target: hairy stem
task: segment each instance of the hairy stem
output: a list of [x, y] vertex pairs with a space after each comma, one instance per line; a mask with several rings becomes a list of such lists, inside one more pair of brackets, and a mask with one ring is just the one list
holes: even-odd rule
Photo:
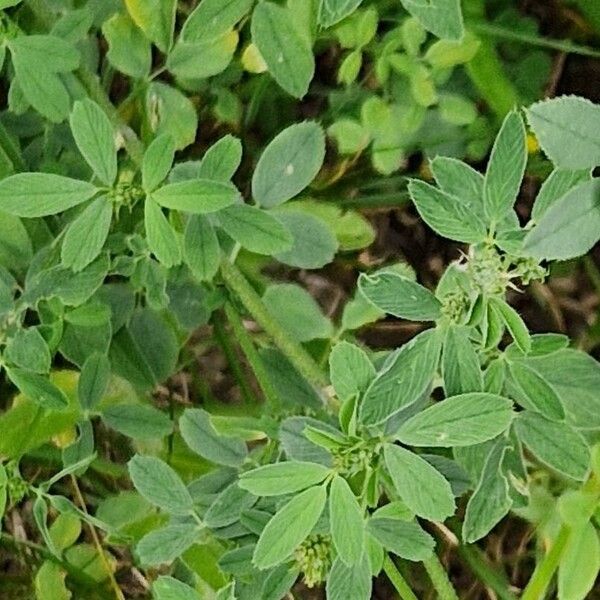
[[436, 591], [439, 600], [460, 600], [448, 576], [444, 567], [435, 553], [431, 557], [422, 562]]
[[386, 574], [398, 593], [402, 600], [419, 600], [406, 581], [389, 555], [386, 554], [383, 565], [383, 569]]
[[303, 347], [290, 337], [288, 333], [271, 315], [263, 303], [261, 298], [248, 282], [240, 270], [228, 260], [224, 260], [221, 265], [221, 275], [228, 288], [236, 295], [253, 318], [272, 339], [279, 348], [305, 378], [316, 386], [322, 388], [328, 386], [328, 381], [325, 375], [318, 365]]
[[264, 364], [256, 348], [250, 335], [246, 329], [239, 314], [228, 301], [225, 305], [225, 312], [234, 334], [252, 369], [259, 385], [264, 395], [266, 402], [274, 409], [278, 409], [281, 403], [278, 395], [265, 368]]
[[218, 311], [214, 313], [212, 321], [213, 322], [214, 332], [217, 341], [221, 347], [231, 369], [232, 373], [238, 384], [245, 404], [249, 406], [255, 403], [254, 395], [247, 379], [240, 361], [226, 329], [222, 315]]

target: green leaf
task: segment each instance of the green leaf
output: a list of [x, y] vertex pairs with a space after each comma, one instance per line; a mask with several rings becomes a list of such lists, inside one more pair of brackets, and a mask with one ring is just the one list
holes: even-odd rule
[[103, 110], [92, 100], [86, 99], [75, 102], [70, 118], [70, 126], [78, 148], [82, 155], [100, 180], [108, 186], [112, 186], [117, 176], [117, 154], [115, 144], [115, 131], [113, 126]]
[[600, 179], [592, 179], [573, 188], [547, 210], [540, 219], [536, 227], [526, 235], [523, 248], [524, 252], [536, 258], [567, 260], [584, 254], [593, 247], [600, 237]]
[[97, 406], [106, 393], [110, 382], [111, 370], [110, 362], [105, 355], [98, 353], [93, 353], [86, 360], [81, 371], [78, 382], [78, 395], [81, 406], [85, 409], [90, 410]]
[[240, 476], [239, 487], [257, 496], [275, 496], [295, 493], [320, 483], [330, 474], [330, 469], [322, 465], [315, 463], [296, 461], [285, 461], [260, 467], [244, 473]]
[[[292, 125], [281, 132], [272, 140], [263, 152], [256, 166], [252, 181], [252, 194], [257, 203], [266, 208], [271, 208], [283, 203], [299, 194], [311, 183], [318, 173], [323, 163], [325, 152], [325, 137], [322, 129], [317, 123], [310, 121]], [[266, 2], [258, 5], [255, 14], [261, 7], [274, 6]]]
[[302, 98], [307, 93], [310, 83], [314, 75], [315, 67], [314, 57], [308, 40], [296, 29], [290, 9], [278, 6], [271, 2], [261, 2], [254, 10], [251, 25], [252, 40], [258, 49], [267, 66], [269, 72], [280, 86], [295, 98]]
[[291, 234], [293, 238], [293, 243], [291, 249], [276, 254], [274, 258], [290, 266], [306, 269], [318, 269], [332, 261], [339, 247], [336, 238], [328, 226], [320, 219], [312, 215], [290, 209], [276, 211], [277, 218]]
[[411, 180], [408, 187], [410, 195], [421, 217], [436, 233], [453, 240], [469, 243], [478, 243], [486, 238], [486, 227], [474, 211], [467, 205], [457, 198], [449, 195], [422, 181]]
[[191, 43], [180, 41], [175, 45], [168, 57], [166, 66], [175, 77], [183, 79], [205, 79], [222, 73], [230, 64], [238, 44], [239, 38], [237, 31], [230, 31], [211, 41]]
[[52, 174], [40, 173], [20, 173], [8, 177], [0, 181], [0, 210], [16, 216], [30, 218], [48, 216], [62, 212], [79, 204], [89, 199], [97, 192], [97, 188], [90, 183]]
[[157, 457], [136, 455], [128, 462], [128, 468], [131, 479], [135, 487], [142, 496], [151, 503], [165, 511], [177, 515], [185, 515], [190, 513], [193, 508], [193, 501], [188, 490], [179, 476], [171, 467]]
[[329, 497], [329, 515], [332, 540], [339, 557], [349, 566], [353, 565], [358, 566], [364, 556], [365, 544], [365, 529], [363, 512], [353, 492], [345, 479], [336, 474], [331, 483]]
[[557, 167], [569, 169], [590, 169], [600, 165], [600, 142], [596, 133], [600, 130], [600, 107], [584, 98], [573, 96], [564, 96], [539, 102], [531, 106], [527, 111], [528, 121], [545, 153]]
[[329, 28], [342, 20], [355, 11], [363, 0], [320, 0], [318, 16], [318, 23], [325, 28]]
[[327, 499], [326, 488], [322, 486], [315, 486], [304, 491], [293, 498], [280, 509], [269, 521], [260, 536], [253, 555], [253, 563], [260, 569], [267, 569], [285, 561], [312, 531], [323, 511]]
[[358, 281], [358, 287], [360, 291], [374, 306], [387, 313], [397, 317], [417, 321], [433, 321], [441, 317], [441, 304], [429, 290], [404, 276], [387, 271], [370, 274], [361, 274]]
[[466, 393], [483, 391], [483, 378], [479, 358], [475, 349], [469, 338], [469, 330], [465, 327], [452, 326], [448, 328], [444, 343], [442, 357], [442, 371], [445, 392], [447, 397]]
[[[590, 465], [590, 449], [583, 436], [568, 424], [551, 421], [536, 412], [525, 411], [518, 414], [515, 420], [515, 430], [519, 438], [532, 454], [543, 463], [561, 473], [578, 481], [583, 481], [588, 473]], [[559, 439], [561, 444], [556, 444]]]
[[509, 369], [512, 377], [517, 385], [519, 390], [523, 393], [529, 404], [526, 408], [532, 407], [547, 418], [552, 420], [561, 421], [565, 419], [565, 411], [560, 398], [557, 393], [550, 384], [533, 369], [526, 365], [519, 362], [509, 362]]
[[152, 566], [164, 563], [170, 563], [186, 551], [198, 538], [198, 530], [191, 524], [174, 524], [152, 531], [143, 537], [138, 543], [136, 547], [136, 551], [140, 558], [141, 563], [146, 566]]
[[508, 399], [497, 395], [485, 393], [470, 393], [451, 397], [436, 404], [411, 418], [400, 427], [397, 437], [403, 444], [416, 446], [449, 447], [469, 446], [492, 439], [507, 429], [513, 419], [512, 402]]
[[219, 181], [229, 181], [233, 176], [239, 167], [242, 159], [243, 149], [241, 141], [237, 138], [231, 135], [226, 135], [213, 144], [206, 152], [199, 166], [197, 177], [203, 179], [209, 179]]
[[399, 349], [387, 360], [383, 370], [379, 372], [365, 393], [360, 409], [359, 417], [362, 423], [369, 425], [379, 424], [400, 410], [416, 402], [428, 389], [436, 372], [441, 346], [440, 334], [435, 330], [429, 330], [420, 334]]
[[232, 483], [221, 492], [210, 506], [204, 515], [204, 521], [207, 526], [213, 528], [225, 527], [233, 524], [240, 520], [241, 513], [247, 509], [251, 508], [256, 502], [257, 498], [245, 490], [241, 489], [236, 483]]
[[485, 217], [483, 204], [484, 200], [484, 177], [477, 171], [465, 163], [453, 158], [442, 156], [436, 156], [430, 163], [432, 173], [440, 189], [447, 194], [463, 200], [468, 207], [481, 219]]
[[487, 457], [477, 486], [467, 505], [462, 531], [462, 536], [465, 543], [472, 543], [484, 537], [508, 512], [512, 504], [509, 492], [508, 480], [502, 471], [502, 463], [506, 448], [505, 444], [502, 440], [495, 444]]
[[216, 233], [210, 222], [207, 218], [200, 215], [191, 215], [186, 226], [184, 237], [184, 258], [186, 263], [190, 268], [195, 277], [201, 281], [211, 280], [218, 271], [221, 258], [220, 248]]
[[4, 358], [17, 367], [40, 374], [45, 374], [50, 371], [51, 363], [51, 354], [47, 343], [37, 327], [30, 327], [26, 329], [19, 329], [8, 341], [5, 349]]
[[24, 395], [35, 402], [43, 408], [50, 410], [64, 410], [68, 405], [68, 400], [64, 392], [45, 377], [22, 369], [14, 368], [7, 368], [7, 375], [12, 382]]
[[195, 214], [204, 214], [216, 212], [235, 203], [239, 198], [239, 192], [232, 184], [202, 179], [192, 180], [169, 184], [153, 192], [152, 197], [157, 203], [166, 208], [184, 211]]
[[218, 216], [220, 227], [233, 239], [249, 251], [270, 256], [271, 255], [289, 250], [293, 242], [292, 236], [279, 219], [264, 210], [245, 204], [237, 204], [220, 211]]
[[69, 226], [66, 232], [61, 249], [61, 261], [64, 267], [69, 268], [76, 272], [80, 272], [97, 258], [103, 248], [109, 233], [113, 214], [113, 205], [106, 196], [100, 196], [94, 200], [85, 209]]
[[558, 600], [585, 600], [593, 589], [600, 567], [600, 543], [597, 530], [591, 522], [586, 524], [572, 531], [562, 554], [558, 570]]
[[145, 191], [149, 193], [154, 191], [164, 180], [167, 176], [171, 168], [175, 153], [175, 146], [172, 137], [168, 134], [162, 134], [155, 138], [146, 151], [143, 158], [142, 169], [142, 184]]
[[387, 550], [405, 559], [412, 561], [423, 561], [432, 555], [435, 544], [434, 539], [428, 534], [414, 521], [405, 521], [391, 518], [375, 517], [370, 519], [367, 525], [367, 531]]
[[334, 330], [331, 322], [323, 313], [318, 304], [308, 292], [298, 285], [293, 283], [271, 284], [265, 291], [262, 300], [274, 319], [278, 322], [299, 342], [304, 342], [319, 338], [325, 339], [330, 337]]
[[116, 13], [102, 25], [102, 33], [108, 45], [107, 59], [118, 71], [137, 79], [145, 78], [149, 73], [151, 65], [151, 46], [146, 37], [127, 14]]
[[366, 553], [362, 561], [358, 564], [348, 566], [339, 556], [335, 559], [328, 575], [326, 587], [326, 592], [328, 600], [370, 600], [372, 597], [372, 581], [371, 572], [368, 559]]
[[420, 0], [400, 0], [405, 9], [422, 24], [424, 28], [436, 35], [437, 37], [458, 40], [463, 36], [464, 30], [463, 19], [459, 0], [431, 0], [425, 3]]
[[229, 31], [248, 13], [254, 4], [254, 0], [202, 0], [186, 20], [183, 26], [181, 35], [184, 40], [190, 42], [204, 41], [209, 42]]
[[117, 404], [106, 408], [102, 412], [102, 419], [107, 426], [129, 437], [140, 440], [149, 439], [160, 439], [172, 432], [173, 424], [167, 415], [154, 407], [141, 404]]
[[518, 348], [522, 353], [527, 354], [531, 348], [531, 338], [527, 327], [518, 312], [503, 300], [496, 298], [491, 298], [490, 303], [497, 309], [513, 339]]
[[360, 347], [345, 341], [337, 343], [332, 350], [329, 357], [330, 379], [337, 395], [341, 401], [364, 392], [375, 377], [376, 373], [375, 368], [364, 351]]
[[586, 353], [572, 349], [562, 349], [547, 355], [533, 358], [527, 357], [525, 364], [535, 370], [558, 394], [570, 420], [577, 428], [588, 429], [597, 429], [600, 425], [600, 404], [597, 392], [600, 385], [600, 364]]
[[149, 40], [156, 44], [160, 50], [164, 53], [168, 51], [172, 43], [173, 31], [177, 4], [176, 0], [125, 0], [125, 4], [131, 17], [138, 27], [145, 33]]
[[198, 117], [194, 104], [179, 90], [160, 82], [154, 81], [147, 87], [145, 107], [155, 136], [165, 133], [170, 134], [178, 151], [195, 142]]
[[188, 446], [199, 455], [217, 464], [238, 467], [243, 463], [247, 455], [246, 444], [240, 440], [219, 435], [210, 421], [210, 414], [201, 409], [186, 409], [179, 423], [181, 434]]
[[42, 69], [47, 72], [58, 73], [71, 71], [75, 69], [79, 66], [80, 56], [73, 44], [53, 35], [21, 35], [9, 41], [9, 46], [13, 54], [25, 58], [29, 61], [41, 65]]
[[396, 445], [386, 444], [384, 448], [385, 465], [396, 489], [400, 497], [411, 511], [417, 515], [432, 521], [443, 521], [454, 513], [455, 507], [454, 498], [450, 484], [434, 467], [414, 453]]
[[519, 192], [527, 160], [526, 133], [523, 121], [519, 113], [513, 109], [506, 117], [495, 141], [486, 172], [484, 186], [485, 212], [492, 223], [499, 224], [512, 209]]
[[159, 576], [153, 584], [152, 590], [156, 600], [201, 600], [201, 597], [198, 592], [188, 585], [170, 576]]
[[300, 571], [298, 566], [292, 566], [283, 564], [273, 569], [264, 582], [261, 592], [261, 599], [266, 600], [280, 600], [288, 594], [298, 578]]
[[45, 560], [35, 575], [34, 586], [36, 600], [70, 600], [72, 596], [66, 585], [65, 580], [67, 573], [58, 563]]
[[18, 217], [5, 213], [0, 213], [0, 265], [10, 269], [19, 271], [24, 270], [29, 266], [33, 253], [33, 246], [27, 229], [22, 221]]
[[555, 169], [543, 183], [537, 196], [532, 210], [531, 217], [533, 221], [539, 221], [544, 214], [557, 202], [574, 187], [582, 183], [590, 181], [592, 172], [588, 169], [584, 170], [579, 170]]
[[8, 477], [4, 465], [0, 465], [0, 521], [4, 516], [7, 504], [8, 494], [7, 488], [8, 484]]
[[181, 249], [177, 235], [169, 223], [158, 204], [150, 196], [145, 200], [144, 223], [148, 245], [150, 250], [165, 267], [170, 268], [180, 263], [182, 259], [182, 254]]

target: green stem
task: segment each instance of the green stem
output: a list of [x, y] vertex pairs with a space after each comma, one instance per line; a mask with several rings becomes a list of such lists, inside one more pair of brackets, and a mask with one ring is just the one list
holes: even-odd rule
[[389, 555], [386, 555], [384, 560], [383, 567], [384, 571], [400, 596], [401, 600], [419, 600], [406, 581]]
[[228, 333], [225, 328], [222, 316], [218, 310], [213, 316], [213, 324], [215, 336], [224, 353], [233, 374], [240, 388], [243, 399], [246, 405], [250, 405], [254, 404], [254, 395], [249, 385], [240, 361], [232, 344]]
[[444, 568], [436, 554], [434, 553], [431, 557], [422, 562], [438, 595], [439, 600], [460, 600]]
[[259, 385], [264, 395], [266, 402], [275, 410], [279, 409], [281, 404], [279, 397], [266, 370], [263, 362], [255, 346], [251, 337], [245, 327], [239, 314], [228, 301], [225, 305], [225, 312], [234, 334], [252, 369]]
[[564, 550], [569, 539], [571, 531], [568, 526], [563, 525], [560, 530], [556, 539], [550, 550], [543, 559], [537, 566], [520, 600], [543, 600], [556, 570], [558, 566]]
[[600, 58], [600, 51], [564, 40], [551, 39], [542, 37], [537, 35], [531, 35], [496, 25], [483, 22], [468, 22], [469, 26], [477, 32], [497, 38], [512, 41], [521, 42], [525, 44], [566, 53], [570, 53], [595, 58]]
[[12, 136], [8, 132], [3, 124], [0, 121], [0, 146], [12, 164], [16, 172], [25, 171], [27, 167], [23, 158], [19, 147]]
[[483, 584], [494, 592], [500, 600], [516, 600], [516, 597], [508, 589], [509, 584], [502, 572], [495, 571], [488, 563], [482, 552], [476, 546], [470, 545], [461, 545], [457, 545], [457, 550], [462, 559], [466, 562], [472, 571]]
[[284, 353], [300, 373], [309, 381], [320, 388], [326, 387], [329, 383], [327, 378], [318, 365], [303, 347], [290, 337], [288, 333], [270, 314], [263, 303], [261, 298], [248, 282], [240, 270], [228, 260], [224, 260], [221, 264], [221, 275], [228, 288], [236, 295], [253, 318], [272, 339], [280, 350]]

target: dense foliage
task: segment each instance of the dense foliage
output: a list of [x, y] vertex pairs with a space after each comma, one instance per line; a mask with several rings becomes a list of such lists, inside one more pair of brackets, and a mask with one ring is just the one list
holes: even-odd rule
[[[200, 0], [0, 0], [2, 82], [7, 98], [0, 119], [0, 362], [3, 412], [0, 416], [0, 555], [10, 564], [0, 578], [0, 598], [51, 600], [110, 598], [265, 600], [309, 597], [308, 587], [321, 590], [328, 600], [369, 600], [374, 584], [407, 600], [433, 593], [443, 600], [461, 598], [438, 555], [444, 543], [458, 550], [480, 593], [507, 600], [521, 593], [482, 551], [490, 533], [509, 514], [529, 523], [531, 553], [522, 599], [586, 599], [600, 569], [597, 511], [600, 504], [600, 365], [560, 332], [533, 333], [512, 301], [516, 293], [541, 289], [557, 263], [585, 255], [600, 238], [600, 182], [592, 174], [600, 164], [600, 106], [576, 95], [544, 98], [554, 50], [599, 58], [600, 53], [583, 44], [541, 37], [514, 2], [460, 0]], [[378, 231], [362, 209], [381, 205], [408, 211], [451, 249], [434, 283], [389, 248], [378, 260], [362, 260]], [[325, 315], [306, 274], [328, 266], [328, 277], [350, 276], [348, 298], [338, 298], [331, 314]], [[370, 348], [362, 335], [373, 323], [413, 323], [406, 343], [383, 350]], [[514, 210], [525, 179], [538, 185], [530, 211]], [[224, 359], [234, 393], [222, 394], [215, 383]], [[594, 26], [600, 15], [581, 1], [581, 17]]]

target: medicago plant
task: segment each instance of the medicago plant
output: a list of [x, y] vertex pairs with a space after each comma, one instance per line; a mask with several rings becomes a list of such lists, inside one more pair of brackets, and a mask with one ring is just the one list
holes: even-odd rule
[[[482, 1], [466, 2], [463, 16], [458, 1], [262, 0], [0, 1], [2, 80], [8, 95], [0, 120], [0, 375], [4, 394], [0, 422], [0, 549], [12, 568], [28, 567], [25, 578], [0, 577], [0, 598], [121, 598], [256, 600], [308, 597], [319, 589], [329, 600], [367, 600], [382, 591], [412, 600], [434, 593], [443, 600], [461, 597], [439, 551], [449, 545], [472, 571], [477, 590], [506, 600], [521, 592], [484, 554], [485, 542], [509, 512], [536, 532], [521, 598], [574, 600], [588, 596], [600, 566], [596, 516], [600, 499], [598, 442], [600, 366], [561, 333], [531, 333], [512, 300], [545, 281], [558, 262], [582, 256], [600, 239], [599, 184], [592, 171], [600, 164], [600, 107], [572, 95], [537, 102], [549, 71], [549, 55], [536, 53], [533, 66], [480, 31], [511, 35], [501, 22], [510, 18], [522, 42], [593, 56], [593, 49], [537, 37], [509, 0], [487, 25]], [[411, 200], [417, 219], [455, 250], [434, 284], [391, 251], [381, 260], [356, 259], [376, 240], [376, 227], [358, 208], [381, 201], [396, 208]], [[326, 316], [312, 294], [310, 272], [327, 266], [330, 278], [350, 272], [351, 298]], [[392, 350], [372, 350], [361, 333], [377, 323], [412, 325], [410, 338]], [[544, 179], [526, 219], [514, 209], [526, 174]]]

